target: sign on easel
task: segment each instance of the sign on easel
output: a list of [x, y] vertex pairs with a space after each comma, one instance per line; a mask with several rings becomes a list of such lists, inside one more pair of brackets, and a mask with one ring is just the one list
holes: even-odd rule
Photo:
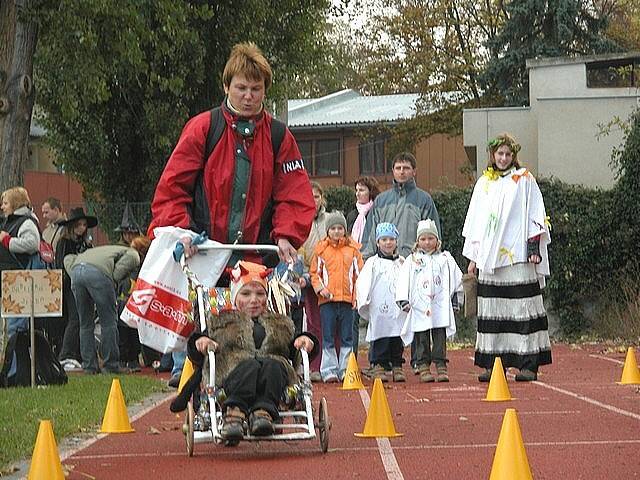
[[36, 387], [35, 317], [62, 317], [62, 270], [7, 270], [2, 272], [1, 279], [2, 293], [0, 315], [5, 318], [30, 317], [31, 386]]
[[0, 315], [5, 318], [26, 317], [31, 315], [31, 281], [33, 278], [33, 314], [38, 317], [62, 317], [62, 270], [4, 270], [2, 274], [2, 305]]

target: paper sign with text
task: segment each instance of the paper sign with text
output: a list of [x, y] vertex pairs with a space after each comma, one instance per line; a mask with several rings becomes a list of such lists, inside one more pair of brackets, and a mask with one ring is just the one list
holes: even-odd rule
[[62, 270], [7, 270], [2, 272], [1, 280], [2, 284], [2, 305], [0, 315], [5, 318], [12, 317], [26, 317], [31, 315], [31, 282], [33, 278], [34, 298], [34, 316], [41, 317], [62, 317]]

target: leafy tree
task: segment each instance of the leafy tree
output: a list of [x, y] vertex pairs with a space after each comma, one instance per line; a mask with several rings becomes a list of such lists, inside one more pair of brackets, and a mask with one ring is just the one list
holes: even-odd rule
[[611, 19], [605, 33], [608, 38], [619, 45], [623, 50], [627, 51], [640, 50], [640, 4], [635, 0], [601, 0], [600, 10]]
[[278, 8], [265, 1], [219, 2], [199, 0], [176, 2], [172, 0], [104, 0], [100, 2], [77, 2], [70, 0], [58, 0], [56, 9], [46, 8], [37, 13], [42, 30], [42, 42], [36, 54], [36, 79], [41, 91], [38, 102], [42, 109], [41, 120], [48, 129], [48, 138], [56, 151], [58, 160], [65, 170], [79, 179], [91, 198], [108, 201], [144, 201], [150, 199], [157, 180], [187, 118], [220, 102], [223, 97], [221, 73], [232, 46], [239, 41], [255, 41], [263, 50], [274, 68], [274, 84], [270, 92], [271, 100], [281, 97], [288, 79], [307, 65], [316, 37], [322, 26], [328, 0], [312, 0], [301, 13], [298, 3], [291, 0], [278, 1]]
[[528, 73], [525, 60], [538, 57], [551, 57], [581, 55], [616, 51], [617, 45], [603, 34], [610, 18], [605, 10], [598, 11], [595, 7], [593, 0], [512, 0], [505, 4], [507, 17], [504, 27], [495, 38], [488, 40], [487, 45], [493, 59], [488, 65], [482, 77], [488, 94], [502, 96], [506, 105], [528, 105]]
[[33, 80], [33, 53], [36, 47], [37, 37], [37, 26], [27, 14], [31, 4], [31, 0], [0, 1], [0, 192], [10, 187], [23, 184], [23, 171], [28, 155], [27, 142], [29, 137], [30, 121], [35, 98], [35, 92]]

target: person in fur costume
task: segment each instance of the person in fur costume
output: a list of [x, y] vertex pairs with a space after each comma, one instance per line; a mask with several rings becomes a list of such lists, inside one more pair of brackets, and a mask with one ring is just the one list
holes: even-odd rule
[[248, 430], [251, 435], [264, 436], [274, 434], [273, 422], [278, 420], [278, 406], [287, 385], [297, 383], [297, 376], [291, 362], [295, 359], [298, 350], [303, 348], [313, 356], [317, 353], [317, 340], [313, 335], [305, 332], [296, 335], [293, 321], [286, 316], [267, 312], [267, 276], [269, 272], [264, 266], [241, 260], [231, 273], [231, 302], [237, 310], [206, 315], [207, 333], [193, 333], [189, 340], [187, 348], [189, 358], [197, 370], [171, 405], [171, 411], [180, 411], [184, 409], [189, 398], [200, 384], [204, 362], [208, 351], [216, 351], [216, 385], [223, 388], [226, 396], [223, 406], [224, 418], [221, 434], [227, 445], [236, 445], [244, 436], [248, 420]]

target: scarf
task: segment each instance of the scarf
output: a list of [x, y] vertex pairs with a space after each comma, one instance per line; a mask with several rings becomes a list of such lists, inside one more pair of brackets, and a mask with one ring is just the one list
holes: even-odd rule
[[366, 222], [366, 216], [369, 211], [373, 206], [373, 202], [371, 199], [367, 204], [356, 203], [356, 208], [358, 212], [358, 215], [356, 219], [352, 228], [351, 237], [359, 243], [362, 243], [362, 237], [364, 230]]

